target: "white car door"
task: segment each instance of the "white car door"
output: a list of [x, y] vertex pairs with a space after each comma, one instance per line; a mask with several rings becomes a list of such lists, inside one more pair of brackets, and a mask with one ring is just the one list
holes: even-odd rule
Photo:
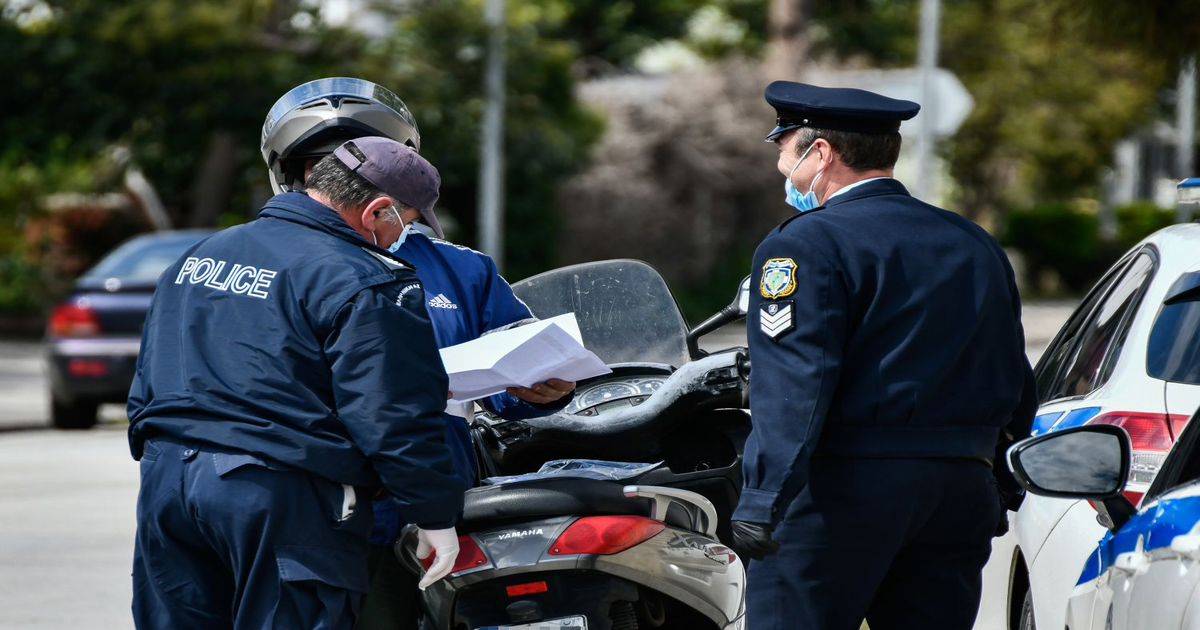
[[1086, 562], [1071, 598], [1066, 626], [1073, 630], [1200, 630], [1200, 466], [1200, 427], [1183, 432], [1147, 495], [1147, 500], [1138, 512], [1114, 532], [1107, 534]]
[[1066, 626], [1072, 630], [1175, 630], [1183, 628], [1200, 628], [1200, 617], [1190, 610], [1200, 603], [1197, 591], [1200, 578], [1200, 484], [1192, 484], [1150, 503], [1116, 532], [1104, 538], [1087, 563], [1071, 596]]

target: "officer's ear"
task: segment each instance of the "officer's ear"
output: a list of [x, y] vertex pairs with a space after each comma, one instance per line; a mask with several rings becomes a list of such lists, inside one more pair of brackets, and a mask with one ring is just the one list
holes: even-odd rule
[[394, 203], [389, 197], [379, 197], [366, 204], [363, 208], [361, 219], [363, 229], [369, 232], [374, 232], [378, 227], [378, 222], [383, 220], [383, 216]]
[[836, 153], [830, 143], [824, 138], [817, 138], [814, 142], [813, 152], [815, 153], [820, 165], [824, 167], [832, 166]]

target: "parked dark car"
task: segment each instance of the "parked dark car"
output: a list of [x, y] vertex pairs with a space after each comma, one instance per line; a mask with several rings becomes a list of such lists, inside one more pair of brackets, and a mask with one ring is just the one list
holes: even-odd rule
[[49, 317], [45, 340], [48, 357], [52, 422], [56, 428], [88, 429], [96, 423], [98, 406], [102, 403], [125, 402], [132, 380], [144, 321], [158, 277], [192, 245], [214, 232], [210, 230], [180, 230], [139, 235], [123, 243], [76, 281], [72, 294], [54, 307]]

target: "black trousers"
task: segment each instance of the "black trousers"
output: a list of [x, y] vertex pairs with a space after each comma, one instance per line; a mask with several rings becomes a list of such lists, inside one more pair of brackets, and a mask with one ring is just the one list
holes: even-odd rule
[[374, 544], [369, 547], [367, 559], [370, 573], [370, 591], [363, 599], [355, 630], [416, 630], [418, 626], [419, 608], [418, 577], [406, 569], [395, 556], [391, 546]]
[[872, 630], [912, 629], [971, 630], [977, 613], [982, 585], [981, 571], [991, 552], [991, 540], [1001, 514], [998, 492], [990, 467], [971, 460], [926, 460], [813, 458], [810, 482], [789, 508], [773, 537], [782, 545], [778, 553], [762, 561], [751, 561], [747, 581], [748, 627], [757, 630], [858, 630], [865, 617]]

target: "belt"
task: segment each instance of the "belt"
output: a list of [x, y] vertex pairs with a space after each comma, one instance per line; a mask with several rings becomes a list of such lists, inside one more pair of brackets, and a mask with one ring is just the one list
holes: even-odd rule
[[914, 426], [886, 427], [851, 426], [832, 424], [825, 427], [816, 445], [814, 456], [872, 457], [885, 458], [959, 458], [989, 460], [994, 456], [999, 434], [999, 428], [986, 426]]

